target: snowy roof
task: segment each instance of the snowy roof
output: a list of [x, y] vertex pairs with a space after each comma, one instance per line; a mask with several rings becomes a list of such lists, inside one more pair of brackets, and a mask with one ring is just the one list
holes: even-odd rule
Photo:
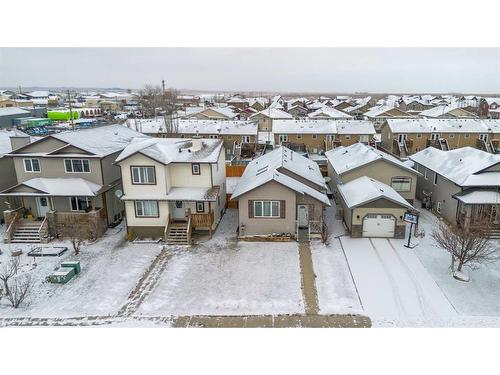
[[277, 108], [274, 108], [270, 107], [265, 109], [250, 116], [250, 118], [251, 118], [260, 114], [273, 119], [292, 119], [293, 117], [292, 115], [288, 113]]
[[494, 133], [500, 131], [500, 120], [486, 120], [470, 118], [471, 119], [443, 119], [416, 118], [412, 119], [386, 119], [387, 123], [392, 133], [430, 133], [434, 132], [445, 133]]
[[419, 112], [421, 116], [435, 118], [446, 114], [456, 109], [458, 109], [464, 113], [464, 117], [468, 117], [472, 118], [476, 117], [475, 115], [464, 110], [455, 105], [442, 105]]
[[314, 162], [285, 147], [280, 147], [267, 154], [263, 155], [249, 163], [246, 168], [232, 195], [232, 199], [236, 198], [250, 191], [271, 181], [274, 181], [295, 191], [301, 194], [305, 194], [327, 205], [330, 205], [328, 198], [325, 193], [319, 191], [278, 170], [284, 169], [317, 185], [323, 189], [327, 189], [318, 165]]
[[[42, 195], [53, 196], [96, 196], [98, 192], [102, 187], [102, 186], [81, 178], [34, 178], [23, 182], [2, 192], [2, 194], [8, 195], [31, 196], [29, 195], [36, 196]], [[9, 193], [7, 192], [13, 190], [22, 185], [27, 186], [40, 192], [39, 193], [19, 192], [13, 192]]]
[[405, 207], [412, 209], [413, 207], [398, 193], [391, 187], [381, 182], [366, 176], [362, 176], [347, 183], [338, 185], [338, 189], [342, 196], [344, 201], [349, 208], [354, 208], [379, 199], [384, 198]]
[[86, 129], [69, 131], [53, 134], [49, 136], [70, 144], [93, 154], [103, 157], [122, 150], [136, 137], [149, 138], [149, 137], [121, 125], [108, 125], [110, 126], [105, 126]]
[[140, 153], [165, 165], [172, 163], [216, 163], [223, 145], [222, 140], [214, 139], [198, 139], [202, 144], [201, 149], [195, 151], [192, 146], [192, 139], [166, 138], [137, 138], [132, 141], [122, 152], [115, 161], [120, 162], [136, 153]]
[[308, 119], [277, 120], [273, 121], [273, 132], [279, 134], [375, 134], [375, 130], [372, 123], [366, 120], [347, 120], [325, 119], [314, 119], [306, 118]]
[[201, 111], [197, 111], [191, 115], [201, 114], [207, 117], [208, 118], [210, 117], [203, 113], [203, 112], [211, 110], [216, 112], [226, 117], [231, 119], [236, 117], [239, 113], [232, 108], [230, 107], [207, 107]]
[[39, 98], [48, 97], [50, 95], [49, 91], [33, 91], [25, 94], [27, 95], [34, 98]]
[[[397, 108], [386, 105], [379, 105], [369, 109], [368, 111], [364, 113], [365, 116], [373, 118], [373, 117], [377, 117], [379, 116], [384, 117], [388, 111], [393, 110], [394, 110], [400, 113], [400, 116], [405, 117], [410, 117], [412, 116], [403, 111]], [[395, 115], [386, 115], [389, 117], [398, 117], [398, 115], [394, 116]]]
[[[258, 131], [258, 126], [256, 122], [245, 120], [210, 120], [188, 119], [180, 119], [176, 121], [177, 126], [176, 133], [183, 134], [198, 134], [202, 135], [206, 134], [237, 135], [256, 135]], [[146, 134], [152, 134], [165, 133], [165, 123], [162, 117], [155, 119], [133, 120], [127, 120], [126, 126]]]
[[443, 151], [433, 147], [429, 147], [408, 157], [412, 160], [437, 173], [458, 185], [462, 186], [466, 182], [470, 175], [477, 173], [496, 164], [500, 163], [500, 155], [496, 155], [489, 153], [470, 147], [465, 147], [448, 151]]
[[475, 187], [496, 186], [500, 186], [500, 172], [485, 172], [483, 173], [470, 175], [463, 183], [462, 186], [466, 186], [470, 187], [477, 186]]
[[17, 128], [11, 128], [7, 129], [0, 129], [0, 159], [4, 155], [10, 153], [12, 150], [10, 138], [13, 137], [28, 137], [30, 136], [26, 134], [21, 131], [16, 129]]
[[30, 112], [26, 110], [21, 109], [16, 107], [6, 107], [4, 108], [0, 108], [0, 117], [3, 116], [20, 115], [25, 114], [29, 114]]
[[353, 117], [341, 111], [331, 107], [324, 106], [309, 114], [308, 113], [308, 117], [312, 118], [317, 117], [342, 118], [351, 118]]
[[409, 167], [398, 159], [389, 154], [362, 143], [356, 143], [347, 147], [340, 147], [327, 151], [325, 154], [332, 167], [339, 175], [346, 172], [360, 167], [378, 160], [385, 160], [404, 169], [413, 173], [419, 173]]
[[470, 189], [456, 195], [453, 197], [466, 204], [500, 204], [500, 192], [493, 190], [482, 190]]

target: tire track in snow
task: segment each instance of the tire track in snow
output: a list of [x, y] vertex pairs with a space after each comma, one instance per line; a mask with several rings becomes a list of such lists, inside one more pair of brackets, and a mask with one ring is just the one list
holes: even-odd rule
[[412, 284], [414, 285], [418, 300], [420, 309], [422, 313], [423, 317], [427, 319], [429, 316], [427, 312], [430, 311], [432, 316], [435, 316], [435, 312], [431, 307], [430, 303], [426, 303], [426, 299], [423, 292], [422, 288], [417, 279], [414, 273], [406, 263], [396, 249], [389, 239], [387, 241], [395, 254], [399, 262], [407, 272], [407, 273]]
[[396, 306], [397, 307], [399, 316], [403, 318], [407, 316], [407, 313], [405, 309], [403, 304], [402, 299], [397, 288], [396, 281], [390, 272], [388, 267], [383, 260], [372, 239], [373, 238], [369, 238], [372, 248], [382, 267], [390, 283], [392, 292]]

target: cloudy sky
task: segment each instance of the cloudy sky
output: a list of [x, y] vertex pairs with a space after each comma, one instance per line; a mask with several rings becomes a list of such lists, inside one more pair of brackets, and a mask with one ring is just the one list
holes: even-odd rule
[[0, 87], [39, 86], [106, 87], [141, 88], [145, 84], [159, 84], [163, 78], [167, 86], [181, 89], [302, 92], [461, 92], [500, 93], [500, 48], [480, 49], [454, 48], [239, 48], [0, 48]]

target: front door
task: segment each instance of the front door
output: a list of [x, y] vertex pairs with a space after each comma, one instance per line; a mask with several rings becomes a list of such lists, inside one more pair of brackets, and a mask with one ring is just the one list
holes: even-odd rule
[[437, 141], [440, 137], [440, 134], [438, 133], [432, 133], [431, 136], [431, 140]]
[[480, 134], [479, 138], [483, 141], [486, 142], [488, 142], [488, 134]]
[[36, 199], [37, 205], [38, 217], [45, 217], [48, 211], [49, 211], [48, 198], [46, 197], [37, 197]]
[[183, 202], [184, 201], [175, 201], [173, 216], [174, 219], [177, 220], [185, 220], [185, 208]]
[[297, 208], [297, 213], [298, 223], [299, 227], [308, 227], [309, 222], [308, 217], [308, 206], [306, 205], [298, 205]]
[[407, 134], [399, 134], [398, 136], [398, 140], [399, 144], [403, 144], [406, 140], [407, 138]]

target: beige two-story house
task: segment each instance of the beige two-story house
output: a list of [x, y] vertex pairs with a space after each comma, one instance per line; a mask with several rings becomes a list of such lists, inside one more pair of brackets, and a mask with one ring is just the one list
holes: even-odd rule
[[117, 196], [117, 192], [122, 190], [120, 168], [113, 164], [117, 156], [129, 143], [133, 138], [146, 136], [120, 125], [111, 125], [90, 129], [63, 132], [47, 136], [25, 146], [16, 149], [4, 156], [13, 159], [16, 178], [16, 184], [2, 191], [1, 195], [7, 197], [16, 197], [20, 199], [20, 207], [5, 212], [6, 222], [14, 222], [7, 234], [6, 240], [17, 242], [38, 242], [36, 236], [21, 236], [25, 226], [46, 233], [48, 237], [65, 236], [65, 225], [68, 221], [77, 220], [81, 223], [81, 236], [92, 238], [103, 234], [108, 226], [121, 220], [124, 210], [123, 204]]
[[144, 238], [163, 239], [169, 244], [189, 245], [194, 230], [206, 230], [213, 233], [223, 214], [226, 204], [225, 163], [223, 140], [194, 138], [190, 139], [168, 138], [136, 139], [117, 157], [116, 163], [121, 168], [123, 185], [123, 199], [125, 206], [129, 238]]

